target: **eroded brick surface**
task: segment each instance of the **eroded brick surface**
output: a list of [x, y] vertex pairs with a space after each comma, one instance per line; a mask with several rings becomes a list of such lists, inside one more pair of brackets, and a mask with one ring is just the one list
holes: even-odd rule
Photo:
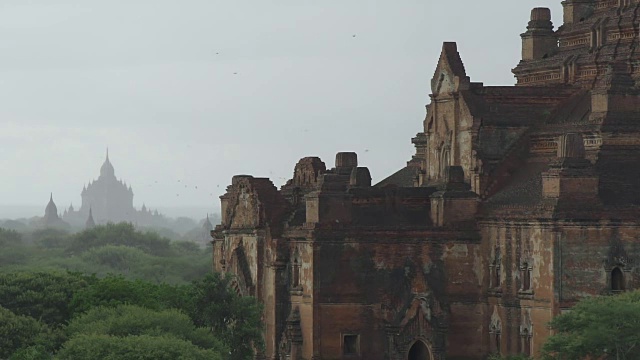
[[431, 84], [432, 93], [422, 131], [411, 140], [417, 151], [405, 167], [374, 186], [367, 168], [358, 165], [356, 153], [339, 153], [332, 169], [316, 157], [303, 158], [296, 164], [292, 179], [279, 190], [267, 179], [236, 175], [222, 198], [222, 223], [212, 232], [214, 269], [235, 274], [234, 286], [240, 294], [258, 297], [264, 304], [266, 350], [258, 358], [274, 359], [384, 359], [401, 360], [484, 359], [489, 353], [537, 355], [549, 332], [546, 323], [584, 297], [640, 288], [640, 182], [640, 95], [637, 45], [638, 1], [568, 1], [563, 2], [565, 25], [553, 32], [548, 9], [534, 9], [523, 39], [523, 59], [514, 70], [518, 85], [493, 87], [470, 81], [454, 42], [445, 44]]

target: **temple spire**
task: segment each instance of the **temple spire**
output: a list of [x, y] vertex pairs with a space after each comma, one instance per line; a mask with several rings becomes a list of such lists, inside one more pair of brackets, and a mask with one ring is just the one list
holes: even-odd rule
[[45, 209], [45, 214], [44, 218], [46, 224], [51, 224], [56, 220], [59, 218], [56, 205], [55, 204], [52, 197], [52, 192], [50, 195], [50, 200]]
[[108, 148], [107, 148], [105, 161], [104, 162], [101, 168], [100, 172], [100, 176], [103, 177], [103, 176], [108, 177], [115, 177], [115, 174], [113, 166], [110, 162], [108, 150]]
[[95, 227], [95, 222], [92, 215], [92, 209], [90, 206], [89, 214], [88, 218], [85, 224], [85, 228], [88, 229]]

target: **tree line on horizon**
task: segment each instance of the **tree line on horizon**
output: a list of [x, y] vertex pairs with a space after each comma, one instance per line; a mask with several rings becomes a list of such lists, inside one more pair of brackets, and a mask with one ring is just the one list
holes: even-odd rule
[[201, 278], [211, 271], [211, 254], [210, 247], [202, 248], [199, 244], [189, 241], [172, 241], [154, 232], [144, 232], [137, 230], [130, 222], [97, 226], [74, 234], [58, 229], [51, 228], [22, 233], [0, 228], [0, 272], [27, 270], [58, 271], [71, 271], [103, 276], [109, 274], [120, 274], [126, 277], [140, 279], [158, 283], [166, 282], [174, 284], [185, 283]]

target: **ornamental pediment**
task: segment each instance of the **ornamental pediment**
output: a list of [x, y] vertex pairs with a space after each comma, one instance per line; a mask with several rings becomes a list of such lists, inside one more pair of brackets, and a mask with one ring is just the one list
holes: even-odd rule
[[452, 42], [444, 42], [441, 54], [434, 76], [431, 82], [431, 89], [434, 96], [441, 94], [453, 93], [467, 89], [470, 83], [470, 80], [466, 73], [463, 63], [457, 50], [457, 44]]
[[223, 225], [227, 228], [235, 229], [254, 228], [260, 226], [260, 216], [258, 195], [252, 185], [251, 181], [252, 177], [234, 177], [233, 184], [227, 189], [227, 193], [222, 198]]

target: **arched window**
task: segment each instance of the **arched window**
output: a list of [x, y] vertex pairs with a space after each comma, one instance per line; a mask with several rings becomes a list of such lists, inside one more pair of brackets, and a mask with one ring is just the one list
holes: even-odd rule
[[411, 348], [409, 352], [408, 359], [409, 360], [427, 360], [432, 358], [428, 349], [422, 341], [417, 341]]
[[611, 272], [611, 290], [617, 292], [624, 291], [625, 289], [624, 279], [624, 275], [620, 268], [616, 267]]

